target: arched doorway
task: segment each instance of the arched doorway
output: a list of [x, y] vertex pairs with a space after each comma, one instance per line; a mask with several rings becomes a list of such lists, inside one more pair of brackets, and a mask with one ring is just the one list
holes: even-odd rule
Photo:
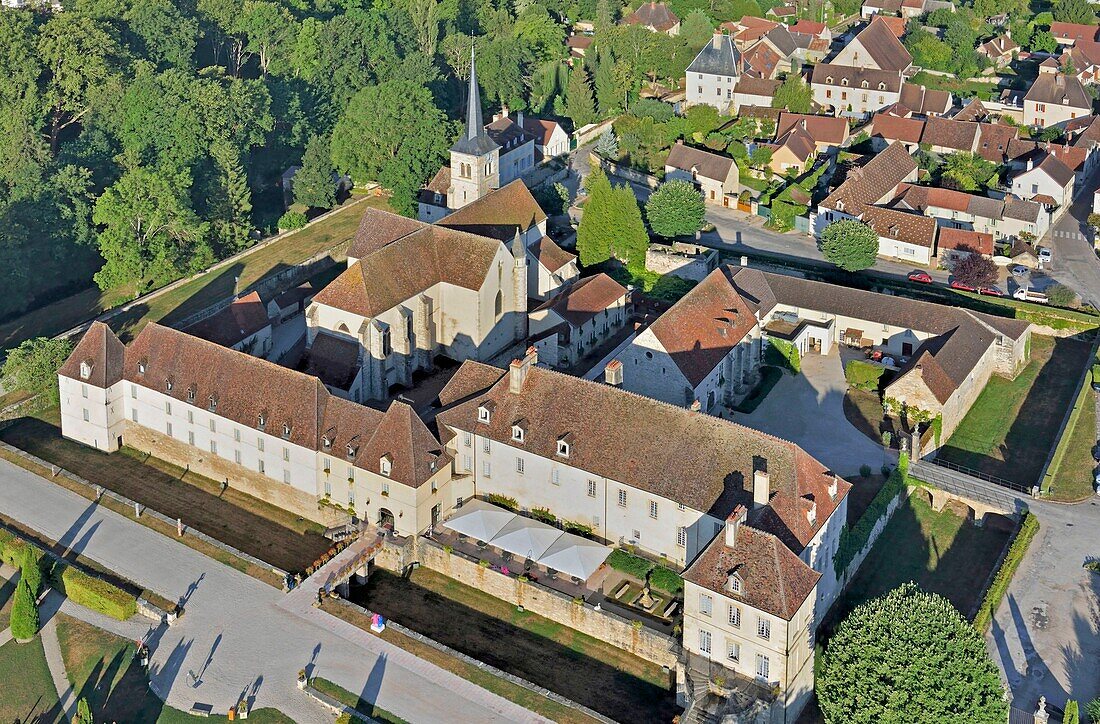
[[386, 530], [393, 531], [395, 524], [395, 519], [393, 513], [387, 509], [382, 508], [379, 510], [378, 521], [378, 526]]

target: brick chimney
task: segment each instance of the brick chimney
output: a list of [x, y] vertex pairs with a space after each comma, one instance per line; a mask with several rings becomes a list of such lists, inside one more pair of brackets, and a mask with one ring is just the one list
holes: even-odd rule
[[514, 394], [518, 394], [522, 392], [523, 386], [529, 371], [531, 367], [537, 363], [537, 351], [535, 347], [531, 346], [526, 351], [525, 357], [521, 360], [517, 359], [512, 361], [509, 367], [509, 391]]
[[690, 410], [694, 412], [701, 412], [701, 403], [697, 398], [690, 404]]
[[770, 478], [768, 472], [760, 470], [756, 470], [753, 474], [753, 497], [754, 509], [762, 507], [768, 504], [770, 500]]
[[712, 38], [712, 48], [716, 50], [721, 49], [722, 39], [722, 34], [715, 33]]

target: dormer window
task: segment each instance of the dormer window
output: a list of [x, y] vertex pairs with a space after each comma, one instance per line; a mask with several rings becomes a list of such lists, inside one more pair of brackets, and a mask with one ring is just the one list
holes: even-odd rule
[[833, 478], [828, 487], [828, 493], [831, 499], [835, 500], [838, 493], [838, 478], [834, 474]]
[[322, 435], [322, 443], [323, 449], [327, 451], [331, 449], [333, 443], [334, 433], [331, 429]]
[[196, 386], [192, 385], [188, 388], [187, 395], [187, 400], [192, 403], [196, 400], [197, 392]]
[[523, 443], [525, 440], [525, 436], [527, 424], [525, 420], [519, 420], [512, 425], [511, 432], [511, 438], [513, 441]]
[[81, 379], [86, 379], [90, 378], [92, 367], [91, 369], [91, 364], [87, 361], [81, 361], [79, 368], [79, 374]]
[[884, 83], [880, 82], [878, 85], [878, 89], [881, 91], [885, 90], [886, 87]]
[[284, 423], [283, 428], [283, 438], [289, 438], [291, 434], [292, 426], [288, 423]]
[[147, 367], [147, 360], [143, 357], [138, 363], [138, 373], [144, 375], [146, 371]]
[[812, 503], [810, 508], [807, 512], [807, 518], [811, 528], [816, 527], [817, 523], [817, 509], [816, 502]]
[[388, 454], [381, 456], [379, 463], [379, 473], [389, 478], [392, 471], [392, 457]]
[[557, 440], [557, 455], [564, 458], [569, 458], [571, 451], [571, 444], [566, 438], [562, 438]]
[[357, 453], [358, 446], [350, 443], [346, 446], [347, 458], [353, 461]]
[[743, 593], [744, 585], [743, 580], [738, 573], [732, 571], [728, 574], [727, 581], [727, 590], [731, 593], [739, 595]]
[[832, 76], [827, 76], [826, 79], [826, 84], [833, 84], [834, 80]]
[[173, 382], [170, 378], [165, 380], [165, 388], [167, 392], [171, 392], [173, 388]]
[[265, 429], [266, 425], [266, 414], [262, 411], [258, 416], [257, 426], [261, 431]]
[[841, 80], [841, 85], [846, 87], [847, 85], [848, 87], [848, 80], [849, 79], [845, 78]]
[[478, 406], [478, 422], [487, 424], [490, 423], [493, 410], [495, 406], [492, 401], [488, 401]]
[[215, 411], [216, 409], [218, 400], [216, 395], [212, 394], [209, 397], [209, 411]]
[[864, 89], [868, 88], [869, 85], [867, 81], [865, 80], [861, 82], [861, 88], [865, 88]]

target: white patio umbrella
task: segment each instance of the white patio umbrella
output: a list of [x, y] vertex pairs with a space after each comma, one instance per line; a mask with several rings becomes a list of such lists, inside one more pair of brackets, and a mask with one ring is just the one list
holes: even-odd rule
[[489, 543], [495, 547], [509, 552], [521, 557], [536, 560], [564, 533], [558, 529], [535, 520], [517, 516], [511, 521], [507, 523]]
[[570, 534], [563, 534], [538, 560], [539, 564], [559, 571], [582, 580], [587, 580], [599, 567], [611, 553], [610, 548], [582, 537]]
[[466, 535], [475, 540], [488, 542], [511, 521], [518, 517], [515, 513], [475, 498], [467, 502], [448, 519], [443, 522], [444, 526], [458, 533]]

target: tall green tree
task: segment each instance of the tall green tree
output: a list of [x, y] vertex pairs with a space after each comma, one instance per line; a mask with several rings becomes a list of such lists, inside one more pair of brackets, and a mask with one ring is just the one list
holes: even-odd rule
[[139, 39], [143, 56], [163, 67], [191, 68], [199, 36], [199, 24], [196, 18], [184, 14], [169, 0], [143, 0], [131, 4], [124, 17], [129, 28]]
[[614, 59], [609, 51], [604, 51], [597, 56], [596, 67], [594, 75], [595, 97], [598, 104], [599, 114], [604, 117], [612, 115], [621, 107], [624, 100], [615, 71]]
[[576, 245], [581, 265], [586, 267], [601, 263], [610, 259], [612, 252], [612, 242], [615, 231], [611, 226], [609, 220], [613, 189], [607, 177], [601, 169], [596, 168], [584, 179], [587, 194], [582, 217], [578, 225]]
[[823, 654], [815, 688], [824, 718], [828, 724], [897, 721], [944, 722], [948, 721], [1005, 722], [1008, 708], [995, 664], [990, 660], [982, 634], [963, 618], [946, 598], [922, 591], [911, 581], [883, 596], [858, 606], [837, 628]]
[[262, 74], [265, 78], [270, 72], [280, 72], [289, 65], [289, 58], [297, 33], [297, 22], [289, 10], [278, 3], [265, 0], [245, 0], [239, 27], [248, 39], [247, 50], [256, 56]]
[[878, 236], [868, 224], [852, 219], [846, 219], [830, 223], [822, 232], [821, 249], [826, 259], [846, 271], [857, 271], [871, 267], [875, 262], [878, 251]]
[[181, 186], [179, 178], [172, 178], [145, 168], [138, 168], [128, 172], [97, 199], [93, 215], [94, 222], [103, 228], [98, 239], [100, 251], [106, 263], [95, 276], [96, 283], [103, 289], [133, 284], [139, 291], [149, 286], [166, 283], [189, 271], [196, 271], [208, 265], [214, 257], [206, 238], [210, 226], [198, 218], [186, 197], [186, 183]]
[[1052, 12], [1056, 21], [1077, 24], [1094, 24], [1096, 20], [1096, 13], [1088, 0], [1059, 0], [1054, 6]]
[[671, 180], [661, 184], [649, 198], [646, 204], [646, 214], [650, 227], [656, 235], [668, 238], [692, 234], [702, 228], [705, 216], [705, 203], [702, 195], [694, 185], [684, 180]]
[[16, 586], [10, 618], [10, 627], [12, 636], [18, 641], [27, 641], [31, 639], [39, 632], [39, 618], [37, 604], [28, 585], [21, 580]]
[[797, 73], [789, 73], [777, 90], [773, 98], [772, 107], [787, 110], [794, 113], [810, 113], [812, 108], [812, 96], [811, 89]]
[[215, 166], [215, 176], [213, 180], [213, 202], [210, 206], [212, 227], [222, 250], [229, 255], [246, 247], [250, 241], [252, 229], [252, 210], [251, 193], [248, 187], [246, 174], [237, 149], [227, 141], [218, 141], [210, 148]]
[[336, 200], [333, 180], [330, 144], [326, 138], [321, 136], [314, 136], [308, 142], [303, 158], [301, 167], [293, 177], [293, 193], [296, 202], [312, 208], [329, 209], [335, 205]]
[[41, 560], [37, 548], [27, 543], [24, 548], [20, 564], [20, 574], [23, 581], [25, 581], [31, 593], [36, 599], [41, 592], [43, 577], [41, 566]]
[[332, 159], [338, 170], [349, 173], [356, 181], [376, 181], [393, 190], [393, 204], [399, 211], [411, 215], [415, 208], [415, 195], [420, 186], [438, 170], [449, 146], [453, 126], [435, 104], [431, 92], [423, 86], [411, 82], [394, 80], [366, 88], [356, 94], [334, 129], [332, 140]]
[[595, 102], [587, 71], [583, 63], [576, 63], [570, 76], [565, 95], [565, 115], [569, 117], [575, 127], [579, 128], [596, 120]]
[[629, 185], [624, 183], [613, 188], [610, 207], [609, 224], [613, 230], [612, 243], [612, 251], [615, 257], [626, 264], [627, 268], [634, 272], [644, 271], [646, 254], [649, 243], [649, 239], [635, 193]]
[[2, 377], [5, 388], [12, 390], [17, 389], [33, 394], [44, 394], [52, 400], [57, 401], [58, 395], [57, 372], [72, 351], [72, 343], [66, 340], [41, 337], [27, 340], [8, 352], [2, 367]]
[[1068, 700], [1064, 709], [1063, 724], [1080, 724], [1079, 704], [1076, 700]]
[[945, 185], [963, 191], [975, 191], [989, 186], [995, 183], [998, 166], [975, 153], [965, 152], [947, 154], [942, 167], [942, 180]]

